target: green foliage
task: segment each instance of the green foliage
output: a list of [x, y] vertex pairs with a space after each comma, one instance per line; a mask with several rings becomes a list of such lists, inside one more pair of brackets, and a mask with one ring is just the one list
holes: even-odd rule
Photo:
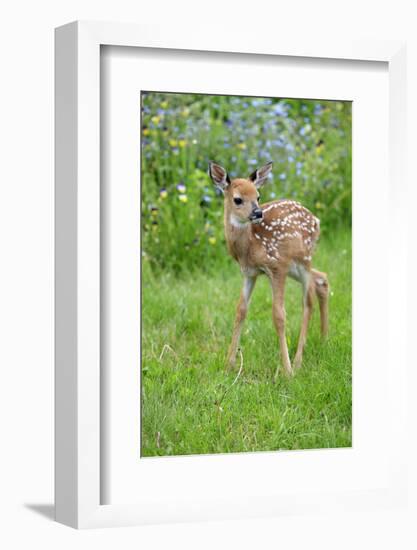
[[[317, 251], [315, 265], [328, 273], [332, 291], [330, 298], [330, 332], [328, 342], [322, 343], [319, 333], [319, 314], [316, 306], [312, 319], [302, 367], [291, 380], [281, 375], [275, 385], [272, 381], [274, 372], [279, 360], [278, 340], [271, 320], [271, 294], [267, 278], [259, 278], [242, 335], [243, 371], [236, 384], [230, 388], [237, 373], [225, 373], [225, 356], [230, 339], [236, 302], [240, 293], [241, 279], [237, 266], [230, 260], [226, 261], [222, 270], [208, 274], [201, 271], [179, 278], [168, 272], [155, 279], [148, 263], [143, 268], [142, 287], [142, 456], [173, 455], [272, 450], [347, 447], [351, 446], [351, 233], [347, 228], [323, 237]], [[291, 357], [295, 353], [301, 317], [301, 293], [299, 285], [289, 279], [286, 292], [287, 334]]]
[[225, 252], [222, 221], [222, 196], [216, 191], [207, 174], [208, 160], [214, 160], [227, 168], [231, 177], [245, 176], [271, 159], [274, 163], [274, 178], [261, 190], [261, 202], [283, 197], [294, 198], [309, 208], [321, 219], [323, 233], [342, 227], [349, 227], [351, 222], [351, 102], [257, 98], [147, 92], [142, 94], [142, 249], [144, 262], [157, 274], [168, 270], [178, 273], [202, 267], [215, 270], [225, 266]]

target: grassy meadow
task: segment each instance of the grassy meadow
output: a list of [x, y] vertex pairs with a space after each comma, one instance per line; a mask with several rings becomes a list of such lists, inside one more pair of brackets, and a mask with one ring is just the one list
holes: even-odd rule
[[[318, 307], [314, 311], [302, 367], [293, 378], [280, 377], [274, 385], [273, 376], [278, 360], [278, 341], [272, 322], [272, 306], [269, 282], [265, 276], [258, 279], [241, 339], [243, 369], [236, 383], [231, 387], [238, 371], [226, 373], [225, 362], [241, 281], [239, 268], [231, 262], [226, 270], [209, 275], [202, 271], [192, 277], [174, 278], [169, 274], [156, 279], [146, 270], [143, 275], [142, 344], [142, 456], [253, 451], [263, 450], [347, 447], [351, 445], [351, 278], [350, 266], [351, 237], [349, 232], [340, 232], [330, 238], [323, 239], [318, 248], [316, 266], [328, 272], [332, 290], [330, 301], [330, 334], [327, 342], [321, 342]], [[290, 279], [287, 284], [286, 308], [287, 312], [287, 335], [291, 357], [295, 352], [301, 317], [301, 288]]]
[[[142, 94], [142, 174], [141, 237], [142, 259], [141, 456], [154, 456], [345, 447], [351, 446], [351, 157], [351, 124], [350, 103], [307, 100], [282, 100], [153, 93]], [[225, 372], [225, 361], [242, 280], [239, 267], [227, 254], [222, 225], [222, 198], [207, 176], [207, 160], [214, 160], [227, 167], [231, 176], [245, 176], [269, 160], [274, 161], [274, 177], [261, 189], [261, 203], [283, 196], [299, 200], [321, 219], [322, 234], [313, 261], [315, 268], [328, 273], [331, 292], [329, 303], [330, 334], [326, 343], [320, 340], [318, 307], [314, 310], [301, 369], [291, 379], [280, 376], [275, 384], [272, 378], [279, 360], [278, 340], [272, 321], [272, 302], [268, 278], [259, 276], [242, 334], [236, 368], [243, 364], [239, 377], [237, 371]], [[287, 337], [291, 359], [295, 352], [301, 320], [301, 288], [288, 278], [286, 295]]]

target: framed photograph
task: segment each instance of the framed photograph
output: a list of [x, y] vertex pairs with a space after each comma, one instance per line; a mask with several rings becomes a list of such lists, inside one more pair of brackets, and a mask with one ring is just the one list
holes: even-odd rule
[[[215, 38], [209, 29], [194, 29], [185, 38], [171, 30], [120, 24], [75, 22], [56, 29], [56, 520], [77, 528], [275, 515], [402, 505], [406, 488], [404, 443], [406, 367], [404, 337], [405, 297], [397, 293], [398, 280], [405, 279], [404, 251], [398, 244], [403, 227], [405, 124], [405, 45], [387, 41], [289, 43], [263, 36], [252, 45], [230, 32]], [[395, 272], [381, 261], [388, 256]]]

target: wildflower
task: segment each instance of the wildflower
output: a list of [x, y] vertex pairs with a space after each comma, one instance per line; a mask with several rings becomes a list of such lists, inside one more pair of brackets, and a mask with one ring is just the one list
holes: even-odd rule
[[142, 131], [143, 135], [147, 136], [147, 134], [148, 136], [150, 132], [149, 128], [148, 128], [145, 126], [144, 126]]
[[209, 237], [208, 241], [211, 245], [215, 245], [216, 243], [216, 238], [214, 237]]
[[166, 199], [168, 195], [168, 193], [166, 189], [164, 188], [163, 187], [160, 191], [160, 198], [162, 199]]
[[180, 148], [184, 148], [187, 144], [187, 141], [184, 139], [180, 139], [178, 142], [178, 144]]
[[188, 198], [186, 194], [180, 194], [179, 196], [179, 200], [184, 203], [187, 203], [188, 202]]
[[177, 147], [178, 143], [179, 142], [175, 139], [170, 139], [169, 141], [169, 145], [173, 148]]
[[208, 220], [205, 224], [204, 229], [205, 232], [209, 232], [211, 230], [211, 226], [209, 221]]
[[282, 181], [286, 179], [286, 175], [285, 173], [281, 173], [279, 176], [279, 179], [282, 180]]
[[158, 125], [161, 119], [161, 116], [158, 116], [156, 115], [152, 117], [151, 120], [155, 125]]
[[277, 103], [273, 108], [273, 111], [275, 115], [280, 116], [285, 116], [287, 115], [287, 111], [285, 107], [286, 106], [281, 103]]
[[161, 102], [161, 108], [163, 109], [167, 109], [168, 105], [168, 102], [165, 100]]
[[300, 135], [305, 136], [303, 135], [307, 135], [310, 132], [312, 128], [310, 124], [306, 124], [306, 125], [302, 127], [299, 131]]
[[245, 150], [247, 146], [246, 145], [246, 144], [242, 142], [243, 143], [239, 143], [237, 146], [239, 149], [244, 150]]
[[189, 115], [190, 111], [188, 108], [184, 108], [181, 112], [181, 114], [183, 117], [187, 117]]
[[314, 114], [316, 115], [320, 115], [322, 113], [323, 109], [321, 105], [322, 104], [315, 104], [314, 109]]
[[186, 191], [186, 187], [182, 182], [180, 183], [176, 186], [176, 190], [177, 189], [179, 193], [184, 194]]
[[273, 199], [276, 197], [276, 193], [274, 192], [270, 192], [269, 196], [272, 200]]
[[323, 205], [318, 201], [317, 201], [315, 205], [315, 206], [317, 209], [321, 209]]
[[207, 195], [204, 195], [201, 200], [200, 205], [201, 207], [205, 207], [209, 206], [209, 205], [211, 201], [211, 197]]

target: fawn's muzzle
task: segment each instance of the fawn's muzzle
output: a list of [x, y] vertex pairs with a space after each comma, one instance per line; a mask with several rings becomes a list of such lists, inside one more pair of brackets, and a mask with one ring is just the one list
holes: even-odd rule
[[250, 218], [251, 221], [258, 220], [262, 219], [263, 215], [262, 209], [261, 208], [257, 208], [252, 211]]

